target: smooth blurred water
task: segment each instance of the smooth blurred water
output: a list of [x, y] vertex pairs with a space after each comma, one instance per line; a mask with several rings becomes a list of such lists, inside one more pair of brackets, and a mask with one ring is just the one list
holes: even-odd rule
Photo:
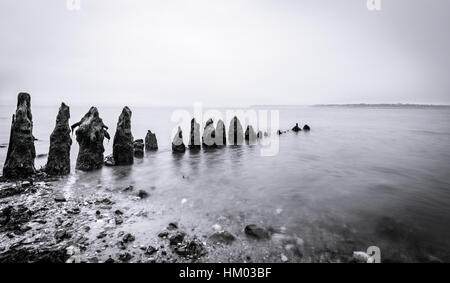
[[[156, 133], [160, 149], [127, 167], [105, 168], [92, 173], [72, 172], [71, 176], [61, 180], [61, 186], [73, 192], [95, 190], [98, 184], [118, 191], [130, 185], [151, 192], [151, 207], [161, 211], [157, 219], [178, 219], [202, 232], [207, 231], [222, 215], [232, 219], [228, 229], [237, 232], [247, 223], [256, 223], [269, 227], [285, 227], [288, 233], [301, 236], [311, 253], [328, 251], [351, 254], [353, 249], [365, 250], [368, 246], [375, 245], [381, 247], [384, 258], [390, 260], [422, 261], [434, 256], [450, 262], [450, 109], [311, 107], [301, 107], [293, 109], [280, 109], [280, 129], [291, 129], [296, 123], [311, 125], [312, 132], [290, 133], [280, 136], [280, 153], [272, 157], [261, 157], [259, 146], [228, 147], [211, 151], [187, 152], [183, 155], [172, 155], [170, 148], [172, 130], [176, 125], [171, 119], [174, 108], [133, 108], [132, 127], [134, 138], [144, 138], [148, 128]], [[36, 142], [37, 153], [46, 155], [58, 108], [33, 107], [34, 135], [40, 140]], [[8, 144], [13, 107], [0, 107], [0, 144]], [[121, 108], [99, 108], [100, 114], [113, 137]], [[72, 123], [76, 122], [88, 111], [88, 107], [71, 107]], [[78, 147], [75, 138], [71, 154], [74, 168]], [[0, 167], [4, 162], [7, 148], [1, 148], [0, 153]], [[112, 142], [105, 142], [106, 155], [112, 152]], [[45, 164], [47, 158], [36, 159], [37, 167]], [[186, 128], [184, 134], [187, 143], [188, 132]]]

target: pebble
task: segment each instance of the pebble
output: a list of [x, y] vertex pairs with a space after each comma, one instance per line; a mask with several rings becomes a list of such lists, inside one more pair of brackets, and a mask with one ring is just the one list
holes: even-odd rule
[[54, 199], [56, 202], [66, 202], [66, 198], [61, 194], [59, 194], [55, 196]]

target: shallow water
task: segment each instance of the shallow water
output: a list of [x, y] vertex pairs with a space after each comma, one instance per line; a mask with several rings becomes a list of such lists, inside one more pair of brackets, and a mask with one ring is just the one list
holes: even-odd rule
[[[311, 125], [312, 132], [288, 133], [280, 136], [278, 154], [272, 157], [261, 157], [259, 146], [228, 147], [195, 153], [187, 151], [184, 155], [173, 155], [170, 149], [170, 135], [176, 124], [170, 120], [174, 108], [133, 108], [132, 128], [135, 139], [144, 138], [148, 128], [156, 133], [160, 149], [136, 160], [133, 166], [106, 168], [90, 173], [75, 172], [61, 180], [59, 185], [65, 193], [73, 195], [101, 190], [117, 192], [117, 198], [126, 198], [119, 192], [130, 185], [148, 191], [151, 197], [145, 203], [155, 212], [150, 221], [132, 223], [132, 229], [151, 236], [169, 222], [175, 220], [201, 234], [210, 234], [212, 225], [218, 222], [228, 230], [240, 236], [245, 225], [252, 223], [284, 230], [289, 234], [301, 237], [305, 243], [306, 255], [312, 261], [320, 261], [318, 255], [326, 253], [350, 256], [354, 250], [364, 250], [371, 245], [380, 246], [384, 261], [424, 261], [434, 257], [450, 262], [450, 109], [310, 107], [280, 109], [280, 128], [289, 129], [297, 122]], [[54, 107], [33, 107], [34, 131], [37, 154], [46, 154], [58, 109]], [[0, 111], [0, 144], [8, 144], [10, 123], [14, 107], [1, 106]], [[100, 115], [110, 128], [109, 133], [113, 136], [121, 108], [100, 108]], [[88, 107], [73, 107], [71, 123], [77, 122], [88, 111]], [[71, 154], [73, 168], [78, 149], [75, 138]], [[0, 148], [0, 166], [2, 169], [7, 149]], [[105, 141], [106, 155], [112, 152], [112, 142]], [[36, 159], [37, 167], [44, 165], [46, 161], [45, 157]], [[188, 132], [185, 128], [184, 135], [187, 143]]]

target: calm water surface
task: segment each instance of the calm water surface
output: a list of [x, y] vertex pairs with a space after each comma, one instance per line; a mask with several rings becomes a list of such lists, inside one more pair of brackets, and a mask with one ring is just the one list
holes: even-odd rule
[[[450, 109], [353, 108], [300, 107], [280, 110], [281, 129], [289, 129], [298, 121], [301, 125], [308, 123], [313, 128], [310, 133], [289, 133], [281, 136], [279, 154], [272, 157], [261, 157], [259, 146], [228, 147], [211, 151], [173, 155], [170, 150], [171, 134], [176, 124], [170, 120], [174, 108], [133, 108], [132, 128], [135, 139], [144, 137], [148, 129], [156, 132], [160, 148], [158, 152], [148, 154], [141, 160], [136, 160], [134, 166], [109, 168], [90, 173], [75, 172], [60, 181], [61, 188], [68, 194], [88, 193], [100, 190], [109, 190], [121, 197], [121, 190], [130, 185], [150, 192], [150, 198], [146, 204], [156, 211], [148, 223], [132, 223], [133, 229], [142, 233], [153, 233], [174, 219], [200, 233], [209, 233], [213, 225], [222, 219], [229, 219], [223, 224], [230, 232], [240, 235], [245, 224], [255, 223], [268, 227], [285, 229], [287, 233], [301, 237], [305, 241], [306, 254], [311, 261], [318, 261], [317, 255], [323, 253], [351, 255], [353, 250], [363, 250], [372, 245], [380, 246], [384, 260], [421, 261], [435, 257], [450, 262]], [[39, 140], [36, 144], [37, 154], [46, 154], [58, 109], [54, 107], [33, 107], [34, 134]], [[15, 107], [2, 106], [0, 110], [0, 144], [8, 144], [11, 117]], [[100, 108], [100, 114], [113, 137], [121, 108]], [[71, 123], [78, 122], [89, 107], [73, 107]], [[78, 148], [74, 138], [71, 156], [74, 166]], [[2, 169], [7, 148], [0, 148], [0, 166]], [[112, 142], [105, 141], [106, 154], [112, 153]], [[43, 166], [47, 160], [43, 157], [36, 160], [36, 167]]]

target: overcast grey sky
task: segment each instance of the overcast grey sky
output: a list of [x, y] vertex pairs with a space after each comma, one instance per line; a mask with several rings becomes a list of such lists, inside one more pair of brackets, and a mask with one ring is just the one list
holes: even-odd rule
[[378, 12], [368, 11], [365, 0], [113, 0], [81, 0], [81, 11], [68, 11], [65, 0], [0, 0], [0, 104], [14, 103], [19, 90], [30, 92], [35, 105], [56, 104], [63, 100], [71, 105], [161, 105], [190, 106], [196, 101], [208, 106], [241, 106], [260, 104], [373, 103], [450, 103], [450, 0], [382, 0], [382, 10]]

